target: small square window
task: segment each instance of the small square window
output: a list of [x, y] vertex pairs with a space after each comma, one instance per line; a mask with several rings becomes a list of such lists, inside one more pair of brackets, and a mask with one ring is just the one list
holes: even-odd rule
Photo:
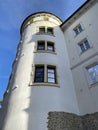
[[88, 68], [87, 69], [89, 77], [89, 80], [90, 84], [93, 84], [98, 82], [98, 64], [96, 64]]
[[50, 42], [47, 42], [47, 50], [50, 51], [54, 51], [54, 43]]
[[43, 65], [36, 65], [35, 68], [34, 81], [34, 83], [51, 83], [49, 84], [54, 83], [56, 84], [57, 83], [56, 80], [57, 82], [56, 77], [56, 67], [55, 66], [51, 66], [45, 65], [47, 66]]
[[53, 28], [49, 28], [51, 27], [47, 28], [47, 33], [51, 35], [52, 34], [53, 36]]
[[76, 35], [77, 35], [83, 31], [83, 29], [80, 23], [79, 25], [78, 25], [73, 29]]
[[40, 27], [39, 29], [39, 33], [45, 33], [45, 27]]
[[38, 41], [37, 51], [38, 50], [45, 50], [45, 41]]
[[82, 53], [89, 49], [90, 47], [90, 45], [87, 39], [84, 39], [83, 41], [78, 44], [79, 48], [80, 48], [81, 52]]

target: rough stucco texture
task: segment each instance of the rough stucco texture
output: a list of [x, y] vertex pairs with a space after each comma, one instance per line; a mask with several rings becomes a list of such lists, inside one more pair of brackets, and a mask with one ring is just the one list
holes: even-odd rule
[[74, 114], [63, 112], [49, 112], [48, 121], [48, 130], [98, 130], [98, 112], [93, 114], [88, 114], [83, 116], [79, 116]]

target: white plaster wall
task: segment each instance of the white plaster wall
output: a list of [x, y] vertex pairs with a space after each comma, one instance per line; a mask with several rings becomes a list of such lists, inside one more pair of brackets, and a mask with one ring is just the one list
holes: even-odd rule
[[[86, 72], [87, 73], [86, 67], [89, 65], [93, 64], [94, 62], [98, 61], [98, 55], [95, 54], [98, 53], [98, 35], [97, 37], [98, 31], [98, 19], [97, 15], [98, 9], [98, 1], [97, 3], [87, 10], [86, 12], [86, 9], [84, 14], [83, 14], [77, 19], [66, 29], [64, 31], [65, 40], [67, 44], [66, 45], [68, 52], [70, 62], [70, 66], [72, 69], [72, 73], [75, 87], [76, 91], [77, 99], [79, 107], [80, 114], [92, 113], [98, 111], [98, 100], [97, 102], [98, 96], [98, 84], [96, 84], [93, 86], [89, 85], [87, 78]], [[82, 54], [80, 54], [78, 50], [78, 46], [77, 43], [79, 43], [82, 39], [86, 38], [86, 36], [89, 41], [91, 46], [91, 49], [88, 50]], [[76, 37], [73, 30], [74, 26], [75, 27], [80, 23], [82, 25], [84, 30], [78, 35]]]
[[[61, 111], [73, 113], [79, 113], [73, 83], [71, 72], [69, 66], [69, 62], [67, 52], [67, 50], [65, 46], [65, 41], [64, 36], [62, 32], [58, 26], [52, 23], [48, 22], [37, 22], [29, 26], [24, 30], [23, 38], [23, 44], [21, 48], [21, 52], [17, 65], [17, 69], [15, 75], [14, 81], [9, 102], [8, 113], [6, 119], [5, 126], [3, 130], [33, 130], [31, 129], [38, 130], [47, 130], [48, 114], [51, 111]], [[58, 69], [57, 68], [58, 74], [58, 78], [60, 87], [50, 86], [29, 86], [30, 76], [30, 74], [32, 70], [32, 64], [38, 64], [36, 63], [51, 64], [56, 65]], [[44, 53], [40, 54], [34, 52], [35, 45], [37, 40], [49, 40], [55, 42], [56, 51], [57, 55], [48, 53]], [[36, 27], [41, 25], [44, 26], [50, 26], [54, 27], [54, 32], [55, 36], [41, 35], [36, 35]], [[16, 89], [15, 86], [19, 86]]]
[[[97, 16], [98, 8], [98, 2], [88, 10], [86, 12], [85, 8], [84, 11], [85, 13], [81, 15], [75, 20], [74, 21], [68, 28], [64, 30], [65, 39], [68, 44], [66, 44], [68, 49], [68, 52], [70, 60], [71, 67], [72, 67], [78, 63], [93, 55], [94, 53], [98, 52], [98, 42], [97, 38], [98, 26], [98, 20]], [[91, 47], [91, 49], [90, 49], [84, 53], [82, 54], [80, 54], [78, 47], [77, 43], [78, 44], [82, 40], [85, 38], [87, 38], [90, 43]], [[80, 22], [81, 26], [82, 24], [83, 30], [79, 35], [75, 36], [75, 34], [73, 30]]]

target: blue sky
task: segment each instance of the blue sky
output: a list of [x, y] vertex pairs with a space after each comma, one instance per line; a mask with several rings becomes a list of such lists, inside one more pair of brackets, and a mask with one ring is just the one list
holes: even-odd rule
[[24, 19], [29, 15], [36, 12], [43, 11], [49, 12], [53, 13], [59, 17], [64, 21], [66, 19], [76, 10], [87, 0], [0, 0], [0, 60], [1, 58], [0, 67], [0, 99], [2, 99], [4, 92], [6, 89], [8, 82], [9, 78], [12, 68], [11, 68], [13, 61], [15, 57], [17, 46], [19, 42], [20, 36], [20, 27]]

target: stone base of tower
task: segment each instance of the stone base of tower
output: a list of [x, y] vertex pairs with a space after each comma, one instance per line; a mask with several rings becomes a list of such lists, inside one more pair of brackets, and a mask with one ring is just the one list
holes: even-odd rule
[[48, 130], [98, 130], [98, 112], [92, 114], [88, 114], [83, 116], [79, 116], [75, 114], [63, 112], [49, 112], [49, 115], [48, 120], [49, 118], [48, 125]]

